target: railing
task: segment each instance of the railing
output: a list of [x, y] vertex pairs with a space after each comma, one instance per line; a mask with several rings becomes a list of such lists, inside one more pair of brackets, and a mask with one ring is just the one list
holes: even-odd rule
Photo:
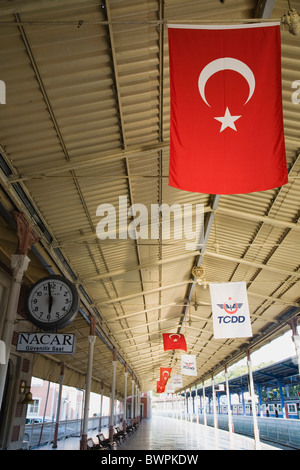
[[[54, 421], [49, 422], [45, 421], [44, 423], [40, 423], [26, 424], [24, 433], [22, 449], [29, 449], [53, 442], [54, 437], [55, 425]], [[80, 437], [82, 429], [82, 419], [76, 419], [74, 420], [59, 421], [58, 432], [58, 438], [59, 440], [71, 437]], [[89, 418], [88, 429], [89, 431], [97, 429], [99, 425], [99, 416]], [[104, 415], [101, 419], [101, 428], [108, 427], [109, 417]]]

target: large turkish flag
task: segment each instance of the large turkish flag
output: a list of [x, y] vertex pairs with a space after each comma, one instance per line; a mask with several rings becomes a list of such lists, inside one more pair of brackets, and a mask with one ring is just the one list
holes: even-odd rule
[[163, 333], [163, 337], [164, 349], [165, 351], [170, 350], [175, 350], [177, 349], [187, 351], [187, 347], [185, 338], [183, 334], [175, 333]]
[[183, 190], [213, 194], [229, 194], [268, 190], [282, 185], [288, 182], [285, 150], [282, 111], [280, 25], [270, 23], [229, 26], [202, 26], [168, 25], [170, 69], [171, 111], [169, 185]]

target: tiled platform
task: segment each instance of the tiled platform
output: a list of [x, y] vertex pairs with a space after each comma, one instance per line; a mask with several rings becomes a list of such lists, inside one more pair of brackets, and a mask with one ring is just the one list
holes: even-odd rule
[[[154, 416], [152, 419], [142, 421], [138, 430], [121, 445], [117, 448], [122, 451], [145, 450], [244, 450], [254, 450], [254, 440], [250, 438], [235, 434], [230, 435], [227, 431], [216, 429], [195, 423], [188, 422], [165, 417]], [[80, 438], [70, 438], [58, 442], [58, 446], [56, 450], [79, 450]], [[265, 444], [261, 443], [261, 450], [278, 450], [278, 448]], [[40, 447], [39, 450], [52, 450], [52, 445]], [[93, 438], [93, 433], [88, 435]]]
[[[187, 421], [164, 417], [155, 416], [150, 420], [143, 420], [138, 431], [123, 444], [119, 449], [126, 450], [254, 450], [254, 440], [237, 434], [230, 434], [229, 432]], [[270, 445], [261, 444], [262, 450], [279, 450]]]

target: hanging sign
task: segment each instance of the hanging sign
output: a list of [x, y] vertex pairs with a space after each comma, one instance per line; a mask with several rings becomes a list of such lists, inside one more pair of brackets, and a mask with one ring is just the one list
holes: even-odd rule
[[182, 386], [182, 376], [180, 375], [172, 375], [172, 384], [174, 388], [181, 388]]
[[220, 339], [225, 338], [250, 337], [252, 336], [252, 331], [249, 310], [246, 286], [246, 282], [229, 282], [231, 283], [215, 284], [209, 284], [212, 306], [213, 320], [214, 338]]
[[197, 376], [196, 356], [194, 355], [181, 355], [181, 375]]
[[167, 384], [166, 387], [166, 392], [169, 393], [175, 393], [174, 387], [170, 384]]
[[18, 341], [17, 345], [16, 350], [20, 352], [42, 353], [53, 354], [71, 354], [75, 353], [76, 347], [76, 336], [72, 334], [42, 333], [29, 333], [19, 333], [18, 337]]

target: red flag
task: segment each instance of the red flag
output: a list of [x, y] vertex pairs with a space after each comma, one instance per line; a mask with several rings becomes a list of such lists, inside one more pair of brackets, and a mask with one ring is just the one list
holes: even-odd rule
[[156, 392], [159, 393], [163, 393], [165, 390], [165, 384], [163, 384], [159, 381], [157, 381], [157, 385]]
[[161, 367], [160, 370], [160, 383], [162, 384], [166, 384], [169, 378], [172, 368], [165, 367]]
[[282, 111], [281, 76], [280, 26], [275, 23], [228, 26], [200, 26], [168, 25], [169, 43], [171, 104], [169, 185], [183, 190], [213, 194], [233, 194], [267, 190], [288, 183], [284, 138]]
[[164, 350], [166, 351], [169, 350], [173, 350], [177, 349], [187, 351], [187, 347], [186, 342], [184, 335], [175, 333], [163, 333]]

